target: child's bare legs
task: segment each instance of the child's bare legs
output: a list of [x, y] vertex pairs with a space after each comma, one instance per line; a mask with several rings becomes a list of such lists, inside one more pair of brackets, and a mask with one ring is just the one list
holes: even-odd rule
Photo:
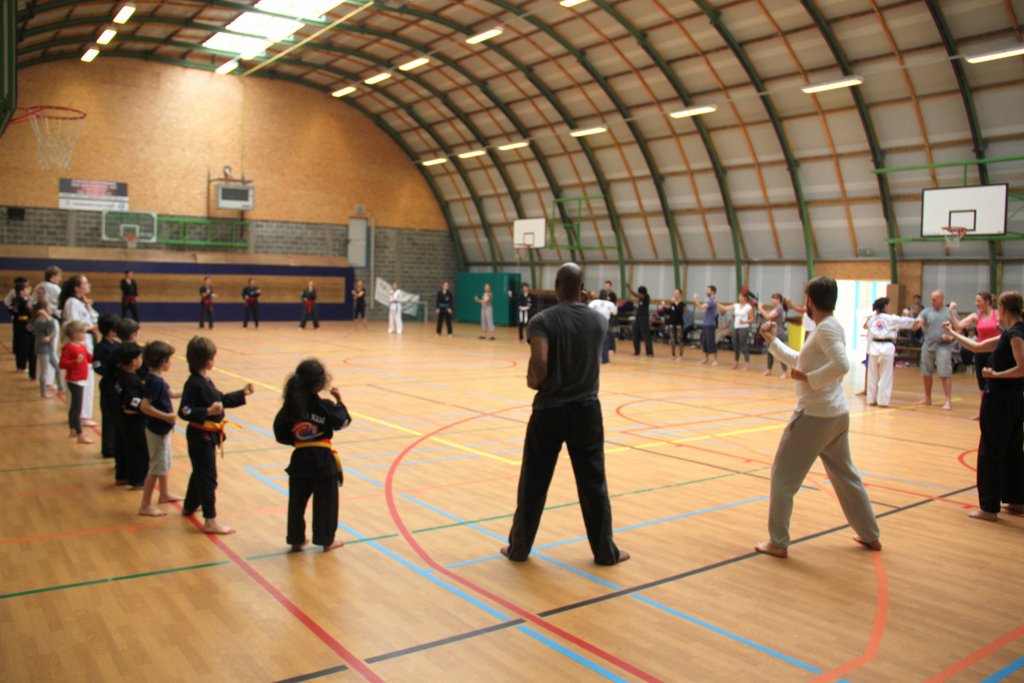
[[144, 516], [150, 516], [157, 517], [167, 515], [164, 511], [152, 504], [152, 500], [153, 492], [159, 477], [155, 475], [147, 475], [144, 483], [142, 501], [138, 514]]
[[183, 500], [183, 497], [168, 492], [168, 479], [167, 475], [162, 475], [157, 477], [160, 495], [158, 499], [158, 503], [165, 503], [178, 502]]

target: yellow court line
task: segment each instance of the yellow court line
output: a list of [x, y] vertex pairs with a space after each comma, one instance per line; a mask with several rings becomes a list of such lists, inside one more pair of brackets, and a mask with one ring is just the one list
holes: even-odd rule
[[[438, 437], [428, 437], [428, 440], [460, 450], [512, 465], [519, 466], [520, 462], [502, 457]], [[388, 421], [379, 419], [368, 415], [352, 411], [351, 415], [360, 419], [367, 420], [388, 428], [403, 432], [418, 437], [423, 437], [423, 433]], [[216, 367], [212, 369], [226, 375], [277, 392], [281, 388], [229, 371]]]

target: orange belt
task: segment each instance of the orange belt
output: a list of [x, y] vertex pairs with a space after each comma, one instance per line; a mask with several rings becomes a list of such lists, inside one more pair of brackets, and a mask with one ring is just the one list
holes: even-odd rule
[[188, 426], [202, 431], [219, 434], [219, 440], [218, 445], [222, 459], [224, 456], [224, 442], [226, 438], [225, 431], [225, 427], [229, 425], [237, 429], [241, 429], [240, 425], [226, 418], [219, 422], [205, 421], [202, 424], [190, 422]]
[[339, 474], [343, 471], [339, 453], [334, 449], [330, 440], [320, 440], [318, 441], [307, 441], [297, 442], [292, 446], [296, 449], [315, 447], [319, 447], [329, 449], [331, 452], [337, 465]]

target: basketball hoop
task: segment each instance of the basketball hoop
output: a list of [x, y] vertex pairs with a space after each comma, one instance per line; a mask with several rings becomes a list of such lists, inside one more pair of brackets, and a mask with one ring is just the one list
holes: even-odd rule
[[947, 249], [954, 249], [959, 247], [962, 239], [967, 234], [967, 229], [962, 227], [945, 226], [941, 228]]
[[138, 244], [138, 234], [126, 234], [122, 236], [126, 245], [126, 249], [133, 249], [137, 248]]
[[85, 112], [67, 107], [44, 105], [18, 109], [20, 113], [10, 120], [10, 124], [30, 123], [37, 141], [39, 167], [43, 168], [66, 170], [70, 168], [72, 153], [84, 126]]

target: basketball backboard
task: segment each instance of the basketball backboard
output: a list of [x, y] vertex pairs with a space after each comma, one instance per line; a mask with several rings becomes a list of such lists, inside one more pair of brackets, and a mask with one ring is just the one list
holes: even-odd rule
[[951, 227], [965, 229], [967, 235], [1002, 235], [1006, 234], [1008, 190], [1007, 184], [946, 188], [929, 188], [922, 191], [922, 212], [921, 237], [945, 237], [943, 229]]
[[518, 219], [513, 222], [513, 248], [532, 248], [537, 249], [546, 247], [547, 227], [547, 221], [543, 218], [535, 218], [531, 219]]

